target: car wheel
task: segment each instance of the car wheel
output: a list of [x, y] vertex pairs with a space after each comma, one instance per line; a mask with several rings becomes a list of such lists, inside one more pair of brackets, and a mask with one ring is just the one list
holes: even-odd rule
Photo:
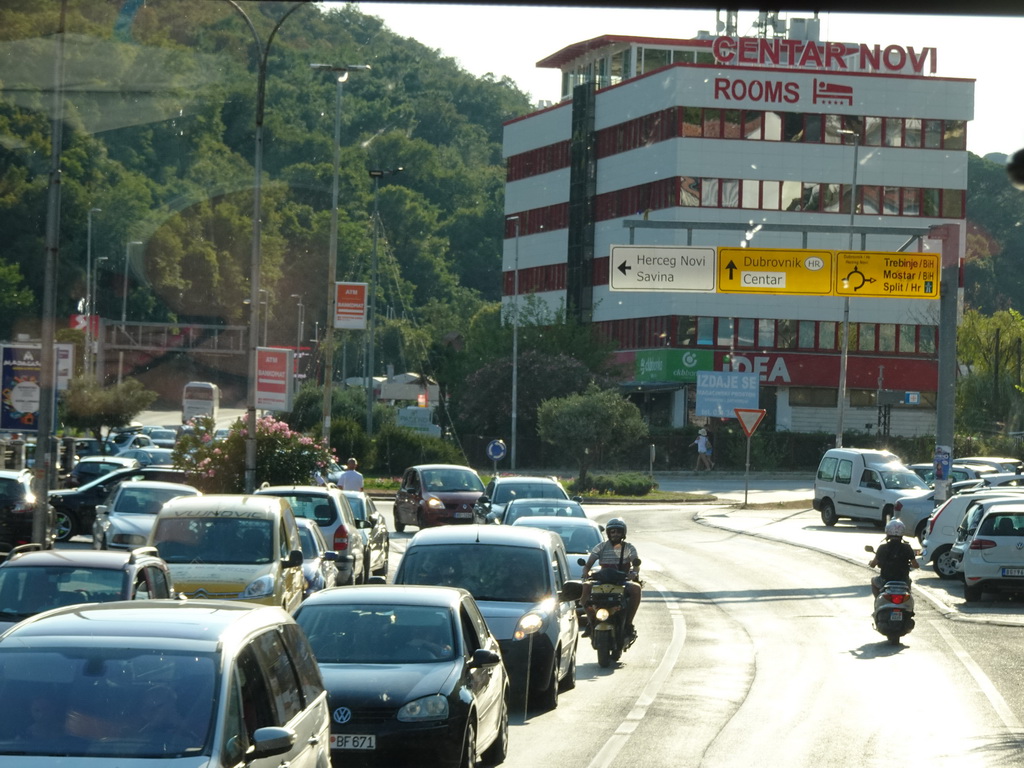
[[919, 543], [923, 545], [926, 531], [927, 529], [928, 518], [926, 518], [920, 522], [915, 532], [915, 535]]
[[386, 577], [389, 570], [389, 543], [385, 541], [385, 546], [382, 558], [382, 564], [372, 573], [375, 575]]
[[360, 583], [365, 584], [369, 584], [370, 572], [370, 566], [369, 555], [365, 554], [363, 561], [363, 565], [361, 570], [361, 574]]
[[543, 690], [536, 690], [536, 704], [544, 711], [550, 711], [556, 709], [558, 705], [559, 688], [558, 673], [558, 658], [560, 654], [560, 648], [555, 652], [551, 674], [546, 686]]
[[939, 548], [936, 552], [933, 559], [933, 569], [937, 575], [944, 579], [949, 579], [956, 578], [958, 573], [955, 562], [951, 557], [951, 545], [946, 544]]
[[405, 524], [401, 522], [397, 508], [393, 509], [393, 517], [394, 527], [396, 532], [400, 533], [404, 532], [405, 528]]
[[509, 735], [509, 727], [508, 696], [503, 696], [497, 727], [497, 732], [495, 739], [482, 756], [482, 761], [485, 766], [497, 766], [504, 762], [507, 756]]
[[56, 509], [54, 517], [54, 524], [56, 540], [62, 542], [70, 540], [76, 533], [77, 526], [75, 519], [69, 512], [60, 509]]
[[980, 601], [983, 593], [983, 588], [979, 585], [968, 585], [964, 584], [964, 598], [965, 602], [975, 602]]
[[467, 723], [460, 761], [459, 764], [460, 768], [475, 768], [477, 762], [476, 757], [476, 724], [471, 718]]
[[426, 529], [426, 525], [422, 509], [418, 509], [416, 517], [416, 524], [420, 530]]
[[576, 649], [574, 646], [569, 662], [569, 668], [559, 684], [561, 693], [575, 688], [577, 680], [576, 657]]
[[838, 520], [838, 519], [833, 502], [829, 499], [824, 499], [821, 503], [820, 517], [824, 525], [831, 527], [835, 526]]

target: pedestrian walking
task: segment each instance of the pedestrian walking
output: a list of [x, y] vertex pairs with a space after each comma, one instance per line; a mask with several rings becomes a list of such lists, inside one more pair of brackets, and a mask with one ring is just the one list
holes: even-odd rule
[[364, 480], [363, 475], [357, 471], [358, 463], [355, 458], [349, 458], [346, 463], [346, 470], [340, 475], [338, 485], [342, 490], [357, 491], [364, 491]]
[[698, 451], [695, 472], [699, 472], [702, 467], [707, 470], [712, 470], [714, 465], [711, 459], [712, 447], [710, 440], [708, 438], [706, 429], [703, 428], [699, 430], [698, 437], [690, 444], [696, 446]]

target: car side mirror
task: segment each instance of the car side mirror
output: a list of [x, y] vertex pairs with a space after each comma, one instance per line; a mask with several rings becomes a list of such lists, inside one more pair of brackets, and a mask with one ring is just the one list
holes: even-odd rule
[[474, 651], [469, 664], [469, 668], [475, 668], [495, 666], [501, 663], [501, 658], [499, 654], [494, 651], [489, 649], [479, 648]]
[[97, 505], [95, 511], [97, 515], [102, 515], [107, 513], [108, 509], [108, 505]]
[[582, 496], [580, 495], [576, 495], [570, 498], [572, 500], [578, 503], [582, 503], [584, 500]]
[[276, 726], [266, 726], [255, 730], [252, 737], [253, 745], [253, 757], [258, 758], [279, 755], [290, 751], [296, 742], [297, 737], [295, 732], [290, 729]]
[[488, 506], [491, 502], [490, 498], [486, 495], [482, 495], [478, 498], [477, 503], [483, 506]]
[[357, 529], [369, 529], [373, 527], [373, 523], [369, 520], [357, 518], [355, 521]]
[[874, 547], [871, 545], [865, 545], [864, 547], [864, 551], [871, 553], [875, 553]]
[[287, 558], [283, 562], [283, 566], [287, 568], [300, 567], [303, 563], [303, 556], [301, 550], [292, 550]]
[[562, 589], [558, 595], [559, 601], [575, 601], [580, 599], [582, 595], [583, 585], [581, 581], [577, 580], [570, 580], [565, 582]]

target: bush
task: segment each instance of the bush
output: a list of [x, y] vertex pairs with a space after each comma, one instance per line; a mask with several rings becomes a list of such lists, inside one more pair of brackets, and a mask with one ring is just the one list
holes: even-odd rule
[[588, 475], [586, 482], [581, 486], [577, 481], [573, 481], [568, 484], [569, 494], [574, 495], [581, 495], [585, 493], [637, 497], [648, 495], [656, 487], [656, 483], [650, 476], [638, 473], [628, 473], [613, 476], [597, 475]]
[[424, 463], [466, 464], [466, 458], [457, 446], [441, 438], [426, 435], [407, 428], [393, 425], [385, 425], [376, 433], [374, 446], [376, 459], [374, 466], [378, 474], [400, 475], [408, 467]]

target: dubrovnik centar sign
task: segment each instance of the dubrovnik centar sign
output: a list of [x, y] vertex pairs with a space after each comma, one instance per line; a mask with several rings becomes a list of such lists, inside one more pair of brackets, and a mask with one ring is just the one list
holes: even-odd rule
[[786, 294], [824, 296], [847, 296], [938, 299], [942, 258], [936, 253], [733, 248], [729, 247], [635, 246], [611, 246], [609, 276], [610, 290]]

